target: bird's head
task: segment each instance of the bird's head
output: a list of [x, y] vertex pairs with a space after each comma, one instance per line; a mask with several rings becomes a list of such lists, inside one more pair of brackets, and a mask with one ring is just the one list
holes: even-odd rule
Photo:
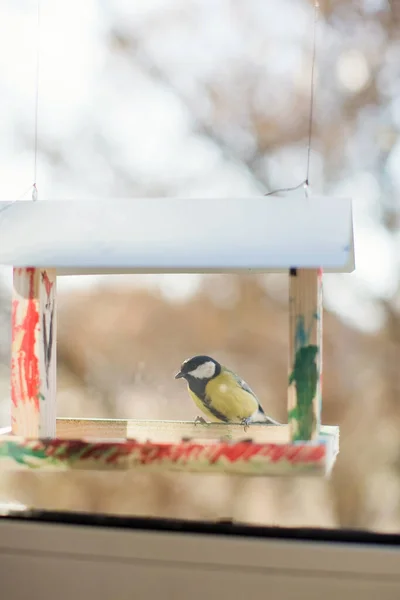
[[219, 375], [221, 371], [221, 365], [214, 359], [205, 355], [198, 355], [184, 361], [181, 366], [180, 371], [175, 375], [175, 379], [183, 378], [187, 380], [194, 379], [207, 381]]

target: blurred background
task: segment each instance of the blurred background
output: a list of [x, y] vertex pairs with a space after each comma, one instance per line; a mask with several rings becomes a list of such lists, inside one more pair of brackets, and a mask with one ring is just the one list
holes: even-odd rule
[[[37, 178], [39, 198], [52, 200], [127, 197], [244, 197], [299, 184], [306, 176], [307, 144], [314, 9], [310, 0], [41, 0]], [[0, 501], [17, 501], [36, 507], [186, 518], [231, 518], [251, 523], [345, 527], [397, 531], [400, 526], [400, 320], [399, 266], [400, 109], [400, 2], [384, 0], [321, 0], [317, 32], [316, 89], [310, 179], [312, 194], [353, 197], [357, 270], [351, 275], [324, 275], [325, 309], [323, 423], [341, 426], [341, 451], [330, 481], [267, 479], [177, 474], [19, 473], [0, 476]], [[198, 415], [185, 390], [172, 376], [184, 358], [196, 353], [209, 353], [229, 365], [249, 382], [272, 417], [285, 421], [288, 337], [287, 276], [273, 274], [264, 276], [159, 276], [62, 278], [59, 283], [58, 416], [191, 419]], [[37, 17], [37, 0], [2, 0], [0, 7], [0, 200], [29, 199], [34, 178]], [[0, 271], [0, 426], [9, 424], [9, 382], [11, 271]]]

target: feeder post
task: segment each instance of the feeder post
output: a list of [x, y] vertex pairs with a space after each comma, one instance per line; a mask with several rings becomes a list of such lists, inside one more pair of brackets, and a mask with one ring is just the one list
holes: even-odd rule
[[11, 378], [11, 413], [12, 433], [19, 436], [36, 438], [55, 437], [56, 433], [56, 270], [44, 268], [13, 268], [12, 327]]
[[288, 415], [291, 441], [305, 441], [315, 439], [319, 436], [321, 417], [321, 388], [322, 366], [322, 269], [301, 269], [291, 268], [289, 279], [289, 348]]

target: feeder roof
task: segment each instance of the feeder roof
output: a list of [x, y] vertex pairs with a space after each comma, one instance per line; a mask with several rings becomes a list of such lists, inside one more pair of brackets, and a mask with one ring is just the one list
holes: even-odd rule
[[0, 202], [0, 264], [6, 266], [56, 268], [59, 275], [123, 273], [208, 272], [285, 271], [291, 267], [316, 268], [320, 267], [329, 272], [351, 272], [354, 268], [353, 225], [351, 199], [320, 197], [303, 198], [270, 196], [268, 197], [203, 199], [149, 198], [134, 199]]

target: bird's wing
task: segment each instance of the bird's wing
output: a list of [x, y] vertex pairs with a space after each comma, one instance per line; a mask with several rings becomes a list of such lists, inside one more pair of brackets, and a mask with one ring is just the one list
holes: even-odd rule
[[234, 372], [230, 370], [225, 368], [226, 371], [233, 377], [243, 390], [244, 390], [252, 395], [259, 402], [257, 397], [256, 395], [247, 383]]
[[258, 404], [258, 412], [263, 415], [265, 415], [265, 413], [262, 407], [258, 398], [254, 392], [246, 382], [234, 372], [228, 369], [226, 369], [235, 379], [242, 389], [253, 396], [254, 397]]
[[279, 422], [266, 415], [264, 410], [261, 405], [256, 395], [247, 383], [240, 377], [234, 372], [230, 370], [225, 368], [225, 370], [229, 372], [234, 378], [243, 390], [244, 390], [250, 394], [254, 397], [258, 404], [258, 415], [262, 415], [261, 420], [262, 422], [262, 417], [264, 417], [266, 422], [270, 424], [276, 425], [280, 425]]

